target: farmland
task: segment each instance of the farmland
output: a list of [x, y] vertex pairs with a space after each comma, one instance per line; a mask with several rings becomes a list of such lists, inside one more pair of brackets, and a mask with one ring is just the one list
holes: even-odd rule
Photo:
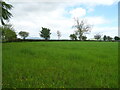
[[70, 42], [65, 41], [67, 42], [19, 42], [7, 43], [3, 43], [2, 57], [3, 75], [3, 87], [6, 88], [57, 88], [55, 87], [62, 88], [114, 88], [118, 87], [118, 43], [116, 42], [73, 42], [68, 41]]

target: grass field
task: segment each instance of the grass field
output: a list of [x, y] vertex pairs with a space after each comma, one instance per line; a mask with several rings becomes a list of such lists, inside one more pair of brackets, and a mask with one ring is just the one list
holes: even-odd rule
[[3, 87], [6, 88], [56, 88], [54, 87], [63, 88], [113, 88], [118, 87], [118, 43], [116, 42], [16, 42], [12, 43], [3, 43], [3, 73]]

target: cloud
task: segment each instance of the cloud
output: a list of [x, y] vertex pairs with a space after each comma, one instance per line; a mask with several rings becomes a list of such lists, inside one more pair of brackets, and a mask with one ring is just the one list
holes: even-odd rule
[[95, 36], [98, 32], [99, 33], [103, 36], [102, 37], [105, 35], [110, 36], [114, 38], [116, 36], [118, 36], [118, 28], [116, 27], [111, 27], [113, 26], [109, 27], [94, 27], [91, 32], [90, 34], [86, 34], [86, 35], [88, 38], [89, 39], [93, 39], [94, 38], [94, 34]]
[[118, 34], [118, 27], [94, 27], [93, 31], [96, 32], [110, 32], [111, 34], [111, 30], [113, 32], [117, 32]]
[[88, 17], [84, 18], [88, 21], [89, 24], [96, 25], [105, 24], [109, 22], [109, 21], [104, 18], [105, 17], [99, 16], [90, 16], [92, 17]]
[[12, 2], [70, 2], [71, 3], [72, 1], [72, 5], [73, 4], [80, 3], [78, 4], [82, 3], [80, 4], [91, 5], [111, 5], [118, 2], [120, 0], [7, 0], [5, 1]]
[[[13, 0], [15, 1], [11, 1], [14, 8], [12, 11], [13, 16], [14, 16], [11, 20], [11, 22], [14, 26], [17, 33], [20, 31], [26, 31], [30, 33], [30, 37], [40, 37], [39, 34], [40, 29], [41, 31], [41, 27], [46, 27], [51, 29], [51, 34], [52, 32], [51, 38], [53, 39], [57, 38], [57, 30], [59, 30], [61, 32], [62, 36], [61, 38], [64, 39], [69, 39], [69, 35], [74, 32], [74, 29], [71, 27], [74, 25], [74, 21], [73, 17], [83, 17], [89, 12], [94, 10], [94, 7], [92, 8], [89, 7], [89, 5], [109, 5], [115, 3], [115, 2], [116, 1], [112, 0], [107, 1], [109, 0], [103, 2], [103, 0], [102, 1], [94, 0], [83, 0], [75, 1], [71, 0], [71, 1], [68, 0], [68, 2], [69, 3], [63, 3], [66, 2], [67, 2], [67, 0], [62, 2], [63, 1], [58, 0], [53, 2], [48, 1], [36, 0], [32, 1], [34, 0], [26, 1], [28, 0], [22, 1], [24, 0], [19, 1], [19, 0], [17, 1]], [[108, 23], [108, 20], [101, 16], [91, 16], [85, 18], [88, 20], [88, 23], [96, 26], [97, 25]], [[87, 6], [88, 6], [87, 9], [86, 9], [82, 7], [73, 8], [69, 10], [69, 12], [66, 11], [66, 8], [70, 7], [74, 7], [75, 6], [79, 4], [79, 5], [83, 4]], [[105, 33], [105, 29], [103, 28], [99, 28], [93, 27], [93, 34], [95, 30], [97, 32], [104, 31]], [[64, 16], [67, 14], [69, 16]], [[106, 29], [108, 29], [107, 27]], [[109, 30], [108, 32], [110, 32]], [[80, 3], [77, 3], [78, 2]], [[70, 16], [72, 17], [69, 17]], [[111, 31], [112, 33], [112, 30]]]
[[[41, 8], [41, 5], [37, 6], [38, 5], [34, 3], [34, 4], [31, 4], [26, 6], [26, 4], [17, 4], [13, 10], [12, 12], [14, 17], [14, 18], [11, 19], [11, 23], [13, 24], [15, 29], [17, 33], [20, 31], [26, 31], [30, 33], [30, 37], [40, 37], [39, 34], [40, 29], [41, 31], [41, 27], [46, 27], [51, 29], [51, 34], [52, 32], [51, 38], [54, 39], [55, 39], [57, 35], [56, 31], [58, 30], [62, 33], [62, 37], [60, 38], [69, 38], [69, 34], [72, 32], [71, 28], [73, 24], [72, 25], [72, 20], [65, 17], [64, 16], [64, 12], [65, 12], [64, 8], [60, 8], [62, 7], [62, 5], [57, 8], [53, 9], [49, 11], [48, 9], [48, 11], [44, 11], [44, 6], [46, 9], [46, 5], [42, 6], [42, 8], [40, 11], [39, 8]], [[34, 6], [35, 4], [37, 8], [39, 9], [37, 10], [33, 10], [29, 11], [28, 8], [30, 8]], [[68, 36], [64, 34], [67, 33], [68, 35]], [[20, 6], [21, 5], [23, 6]]]
[[114, 37], [116, 35], [118, 35], [118, 27], [94, 27], [92, 31], [92, 33], [98, 33], [99, 32], [105, 35], [108, 35]]
[[86, 15], [86, 10], [82, 8], [76, 8], [72, 10], [68, 13], [70, 13], [72, 17], [81, 17]]

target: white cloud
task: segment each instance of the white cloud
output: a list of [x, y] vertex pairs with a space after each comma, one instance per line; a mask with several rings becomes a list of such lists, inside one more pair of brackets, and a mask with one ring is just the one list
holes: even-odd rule
[[[71, 30], [72, 24], [73, 26], [72, 21], [73, 23], [72, 19], [69, 19], [63, 16], [64, 12], [65, 12], [64, 8], [60, 8], [62, 7], [62, 5], [59, 7], [58, 8], [46, 11], [44, 11], [44, 7], [47, 8], [44, 6], [43, 8], [43, 5], [41, 10], [39, 10], [40, 7], [41, 9], [41, 5], [37, 4], [39, 5], [39, 8], [36, 3], [25, 6], [27, 4], [21, 4], [22, 5], [20, 8], [20, 4], [18, 4], [15, 6], [17, 8], [14, 8], [12, 12], [14, 16], [11, 20], [11, 22], [15, 27], [15, 31], [16, 29], [17, 33], [20, 31], [26, 31], [30, 33], [30, 37], [40, 37], [39, 34], [40, 29], [41, 31], [41, 27], [46, 27], [51, 29], [51, 33], [52, 33], [51, 37], [52, 39], [56, 38], [57, 35], [56, 32], [58, 30], [62, 33], [62, 37], [60, 38], [66, 39], [64, 38], [69, 38], [69, 34], [73, 32], [73, 30]], [[27, 12], [27, 8], [31, 8], [32, 6], [36, 5], [36, 7], [38, 7], [38, 10], [34, 11], [34, 10], [29, 11], [29, 9]], [[54, 8], [54, 7], [55, 6], [51, 7]], [[65, 34], [67, 33], [68, 35]]]
[[70, 13], [72, 17], [81, 17], [86, 15], [86, 10], [82, 8], [76, 8], [72, 10], [68, 13]]
[[78, 4], [82, 3], [80, 4], [93, 5], [111, 5], [118, 2], [120, 0], [7, 0], [5, 1], [12, 2], [72, 2], [72, 4], [80, 3]]
[[[117, 0], [80, 0], [81, 3], [91, 5], [91, 6], [94, 5], [111, 5], [119, 1]], [[77, 1], [79, 0], [75, 0]]]
[[89, 39], [93, 39], [95, 34], [99, 33], [103, 36], [102, 37], [105, 35], [110, 36], [114, 38], [116, 36], [118, 36], [118, 28], [116, 27], [111, 27], [113, 26], [109, 27], [94, 27], [91, 32], [90, 34], [86, 35], [88, 38]]
[[108, 32], [112, 34], [111, 31], [116, 33], [117, 32], [118, 34], [118, 27], [94, 27], [93, 30], [93, 32]]
[[[87, 11], [84, 8], [78, 8], [72, 9], [69, 13], [65, 11], [66, 6], [67, 7], [74, 6], [78, 4], [93, 5], [101, 5], [99, 4], [105, 5], [109, 5], [115, 2], [113, 1], [115, 0], [108, 0], [103, 2], [103, 0], [102, 1], [94, 0], [79, 0], [79, 3], [76, 2], [78, 1], [74, 1], [70, 3], [63, 3], [64, 2], [67, 2], [64, 0], [62, 3], [62, 1], [59, 0], [59, 2], [55, 1], [53, 3], [42, 1], [38, 3], [39, 0], [35, 1], [32, 0], [28, 1], [29, 2], [31, 1], [31, 3], [25, 3], [26, 0], [25, 1], [21, 0], [22, 1], [12, 1], [13, 3], [14, 9], [12, 11], [13, 16], [15, 16], [11, 19], [11, 23], [13, 23], [17, 32], [22, 31], [26, 31], [30, 33], [30, 37], [39, 37], [39, 32], [41, 29], [41, 27], [46, 27], [51, 29], [51, 34], [52, 32], [51, 38], [53, 39], [57, 38], [57, 30], [59, 30], [61, 32], [62, 36], [61, 38], [64, 39], [69, 39], [69, 36], [72, 32], [73, 34], [74, 29], [72, 29], [72, 27], [74, 24], [74, 19], [71, 19], [74, 17], [80, 17], [85, 16]], [[86, 20], [87, 18], [89, 24], [96, 25], [98, 25], [108, 23], [108, 19], [107, 21], [104, 17], [95, 16], [93, 17], [86, 17]], [[104, 31], [109, 28], [103, 29], [105, 28], [99, 28], [93, 27], [93, 34], [95, 30], [97, 32], [101, 31]], [[68, 18], [63, 15], [67, 13], [67, 14], [71, 14], [72, 17], [72, 18]], [[95, 9], [88, 7], [88, 11], [92, 11]], [[70, 2], [69, 0], [68, 1], [69, 2]], [[109, 30], [108, 32], [110, 32]], [[24, 3], [21, 3], [22, 2]], [[112, 30], [111, 31], [112, 33]]]
[[104, 18], [105, 17], [99, 16], [91, 16], [93, 17], [88, 17], [84, 18], [88, 21], [89, 24], [96, 25], [108, 23], [109, 21]]
[[104, 35], [108, 35], [114, 37], [116, 35], [117, 37], [118, 33], [118, 27], [94, 27], [92, 31], [92, 33], [98, 33], [99, 32], [103, 34]]

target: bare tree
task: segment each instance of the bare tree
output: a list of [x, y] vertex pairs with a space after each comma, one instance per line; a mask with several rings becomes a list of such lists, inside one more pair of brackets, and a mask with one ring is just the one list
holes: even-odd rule
[[107, 41], [112, 41], [113, 38], [111, 36], [107, 36]]
[[91, 31], [92, 27], [93, 26], [88, 24], [84, 21], [86, 20], [81, 20], [81, 21], [77, 18], [75, 18], [75, 20], [76, 24], [72, 27], [74, 27], [78, 30], [76, 30], [76, 34], [78, 35], [79, 40], [82, 40], [82, 36], [85, 34], [86, 34]]
[[102, 36], [102, 34], [98, 33], [95, 35], [94, 34], [94, 38], [98, 40], [100, 40]]
[[61, 34], [61, 32], [59, 31], [57, 31], [58, 40], [60, 40]]

